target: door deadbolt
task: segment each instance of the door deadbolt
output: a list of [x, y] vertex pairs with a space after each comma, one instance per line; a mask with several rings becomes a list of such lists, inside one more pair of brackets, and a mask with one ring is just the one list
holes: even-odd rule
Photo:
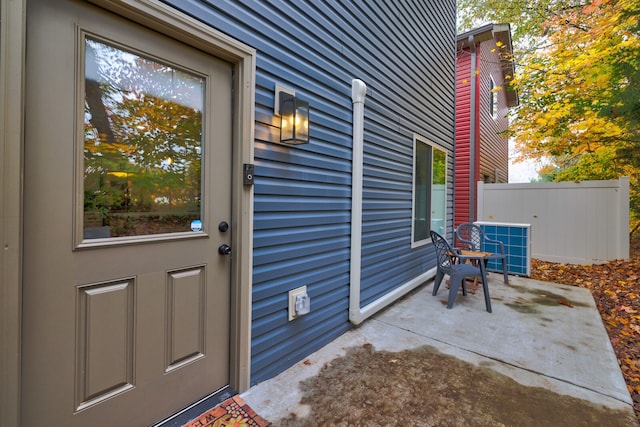
[[220, 232], [224, 232], [228, 231], [229, 227], [229, 224], [225, 221], [223, 221], [219, 223], [218, 228]]

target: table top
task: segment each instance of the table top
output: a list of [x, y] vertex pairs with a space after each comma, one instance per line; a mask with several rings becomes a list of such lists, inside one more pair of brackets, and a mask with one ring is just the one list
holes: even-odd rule
[[492, 253], [486, 252], [475, 251], [465, 250], [460, 250], [460, 255], [464, 256], [483, 257], [488, 257], [492, 255]]

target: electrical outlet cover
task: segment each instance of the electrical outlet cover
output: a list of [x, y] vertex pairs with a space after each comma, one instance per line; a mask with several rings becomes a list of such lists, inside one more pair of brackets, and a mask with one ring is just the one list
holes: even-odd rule
[[296, 317], [310, 313], [310, 299], [306, 293], [296, 295], [295, 302], [295, 311]]
[[295, 289], [290, 290], [288, 294], [288, 320], [290, 321], [298, 317], [298, 314], [296, 314], [296, 297], [300, 295], [307, 295], [307, 290], [306, 286], [302, 286]]

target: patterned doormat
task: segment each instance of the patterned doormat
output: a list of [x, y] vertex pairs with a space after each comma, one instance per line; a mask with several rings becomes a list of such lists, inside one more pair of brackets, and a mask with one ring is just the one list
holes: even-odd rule
[[270, 424], [260, 417], [239, 395], [235, 395], [205, 413], [183, 425], [183, 427], [268, 427]]

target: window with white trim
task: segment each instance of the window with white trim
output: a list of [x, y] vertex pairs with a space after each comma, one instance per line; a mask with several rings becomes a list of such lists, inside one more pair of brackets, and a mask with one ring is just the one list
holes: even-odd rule
[[490, 110], [491, 114], [494, 119], [497, 118], [498, 110], [498, 92], [499, 88], [496, 87], [496, 84], [492, 76], [490, 76]]
[[432, 142], [418, 135], [414, 135], [414, 162], [413, 185], [412, 246], [422, 245], [430, 241], [430, 230], [434, 230], [440, 234], [445, 234], [446, 206], [447, 153]]

